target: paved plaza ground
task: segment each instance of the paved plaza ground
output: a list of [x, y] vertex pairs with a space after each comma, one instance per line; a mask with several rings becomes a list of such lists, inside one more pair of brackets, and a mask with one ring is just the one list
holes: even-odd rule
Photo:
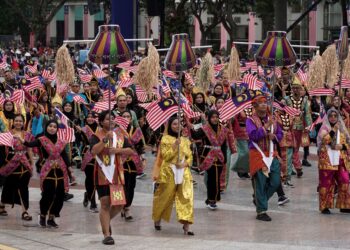
[[126, 222], [119, 216], [112, 221], [112, 231], [116, 244], [112, 246], [105, 246], [101, 244], [102, 236], [98, 214], [91, 213], [82, 204], [84, 189], [83, 185], [84, 175], [80, 170], [74, 170], [78, 177], [79, 185], [70, 189], [75, 198], [64, 204], [61, 216], [57, 221], [60, 226], [58, 229], [43, 229], [37, 226], [37, 216], [39, 208], [40, 191], [38, 187], [38, 177], [34, 175], [30, 187], [30, 212], [33, 217], [33, 222], [24, 222], [20, 219], [21, 209], [17, 206], [13, 209], [6, 207], [10, 216], [0, 218], [0, 250], [11, 249], [177, 249], [305, 249], [345, 249], [350, 248], [350, 214], [342, 214], [334, 208], [331, 215], [321, 215], [318, 210], [318, 196], [316, 190], [318, 181], [317, 164], [317, 155], [312, 147], [311, 167], [304, 168], [304, 175], [302, 179], [293, 178], [294, 188], [286, 188], [285, 191], [291, 202], [283, 206], [277, 206], [277, 196], [272, 197], [269, 203], [269, 214], [272, 218], [272, 222], [264, 222], [255, 220], [255, 208], [252, 202], [252, 189], [250, 180], [242, 180], [231, 172], [228, 190], [224, 193], [216, 211], [209, 211], [205, 206], [206, 189], [203, 183], [203, 176], [193, 174], [194, 178], [198, 183], [195, 189], [195, 222], [191, 229], [195, 232], [195, 236], [184, 236], [181, 225], [176, 222], [175, 209], [170, 223], [162, 222], [162, 231], [155, 231], [151, 217], [152, 205], [152, 192], [151, 167], [154, 157], [147, 153], [148, 158], [147, 177], [141, 180], [137, 180], [136, 192], [132, 208], [134, 222]]

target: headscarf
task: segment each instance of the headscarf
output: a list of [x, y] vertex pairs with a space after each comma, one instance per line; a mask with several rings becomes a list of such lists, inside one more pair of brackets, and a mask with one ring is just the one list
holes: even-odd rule
[[90, 112], [89, 111], [85, 119], [85, 124], [89, 127], [90, 127], [92, 131], [96, 131], [98, 125], [96, 121], [95, 119], [94, 121], [92, 124], [88, 124], [87, 121], [88, 115], [90, 114], [94, 117], [92, 118], [95, 118], [95, 113], [90, 111]]
[[53, 123], [56, 124], [58, 130], [58, 127], [59, 129], [58, 122], [54, 119], [52, 119], [48, 121], [45, 126], [44, 135], [48, 138], [54, 143], [58, 142], [57, 141], [57, 131], [56, 134], [52, 135], [49, 133], [48, 133], [47, 129], [49, 125]]
[[[9, 119], [14, 119], [15, 115], [15, 106], [14, 102], [13, 102], [9, 100], [5, 100], [4, 104], [3, 105], [3, 112], [6, 118]], [[12, 110], [11, 111], [7, 111], [5, 108], [5, 107], [8, 102], [11, 102], [13, 106]]]
[[[225, 99], [224, 87], [223, 84], [219, 83], [215, 84], [215, 85], [213, 89], [213, 94], [212, 94], [215, 98], [222, 97]], [[220, 86], [222, 90], [222, 93], [219, 95], [215, 93], [215, 88], [217, 87]]]
[[[69, 120], [70, 119], [73, 123], [76, 118], [74, 114], [74, 103], [72, 102], [65, 102], [62, 106], [63, 114], [67, 116]], [[68, 104], [70, 104], [72, 108], [73, 109], [69, 112], [66, 112], [64, 109], [64, 107]]]
[[[199, 92], [195, 94], [194, 97], [194, 105], [203, 112], [207, 111], [206, 110], [205, 95], [201, 92]], [[196, 103], [196, 100], [197, 96], [200, 96], [198, 95], [202, 96], [203, 100], [203, 102], [201, 103]]]
[[[166, 134], [171, 135], [169, 136], [177, 137], [178, 135], [178, 133], [172, 130], [171, 126], [174, 121], [178, 119], [178, 117], [176, 116], [174, 116], [170, 118], [168, 122], [167, 127]], [[180, 127], [180, 124], [179, 125]]]
[[208, 122], [209, 124], [216, 133], [218, 130], [218, 128], [219, 124], [212, 124], [211, 121], [212, 116], [216, 114], [217, 115], [219, 116], [219, 112], [216, 110], [210, 110], [208, 113]]
[[339, 131], [343, 134], [345, 135], [347, 144], [350, 144], [350, 136], [345, 125], [343, 120], [338, 110], [333, 107], [332, 108], [328, 110], [326, 115], [325, 116], [321, 127], [318, 134], [317, 139], [317, 143], [318, 149], [320, 149], [322, 144], [322, 141], [323, 137], [331, 131], [335, 124], [331, 124], [329, 120], [329, 117], [331, 113], [336, 113], [337, 115], [337, 121], [339, 125]]

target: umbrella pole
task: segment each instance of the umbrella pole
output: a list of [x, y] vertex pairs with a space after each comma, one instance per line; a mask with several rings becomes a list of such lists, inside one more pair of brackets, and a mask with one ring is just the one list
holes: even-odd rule
[[[179, 76], [179, 85], [178, 102], [178, 114], [177, 114], [179, 126], [178, 133], [178, 138], [180, 141], [181, 135], [181, 108], [180, 104], [181, 100], [182, 87], [182, 83], [181, 81], [183, 73], [184, 72], [180, 71]], [[177, 163], [180, 163], [180, 142], [178, 145], [178, 156]]]
[[[340, 63], [340, 73], [338, 82], [339, 88], [338, 94], [341, 99], [342, 95], [341, 97], [342, 93], [342, 80], [343, 70], [344, 62], [343, 59]], [[338, 111], [340, 111], [341, 103], [338, 108]]]
[[[109, 131], [111, 131], [112, 126], [111, 122], [112, 124], [111, 115], [111, 82], [109, 82], [109, 88], [108, 97], [108, 101], [109, 117]], [[108, 70], [110, 69], [110, 65], [108, 65]]]

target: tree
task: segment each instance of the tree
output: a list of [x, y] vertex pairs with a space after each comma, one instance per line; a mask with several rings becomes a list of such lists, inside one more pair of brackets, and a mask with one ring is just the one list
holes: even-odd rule
[[234, 22], [233, 14], [242, 13], [246, 13], [249, 11], [251, 3], [248, 3], [252, 1], [231, 0], [223, 0], [222, 3], [222, 9], [223, 13], [221, 16], [221, 21], [223, 25], [228, 33], [230, 38], [230, 42], [233, 42], [235, 37], [236, 37], [237, 25], [235, 21]]
[[[190, 0], [190, 5], [191, 11], [195, 18], [198, 20], [201, 33], [201, 45], [206, 45], [207, 43], [207, 38], [214, 28], [221, 22], [222, 10], [221, 11], [222, 3], [221, 5], [222, 0], [214, 1], [208, 0], [202, 1], [204, 0]], [[201, 18], [202, 15], [206, 10], [208, 14], [214, 15], [210, 23], [208, 23], [204, 24], [203, 20]]]
[[36, 1], [28, 0], [3, 0], [10, 9], [20, 17], [23, 21], [29, 28], [31, 33], [32, 31], [35, 37], [39, 40], [43, 41], [45, 36], [47, 26], [51, 21], [55, 15], [60, 9], [64, 4], [67, 0], [40, 0]]

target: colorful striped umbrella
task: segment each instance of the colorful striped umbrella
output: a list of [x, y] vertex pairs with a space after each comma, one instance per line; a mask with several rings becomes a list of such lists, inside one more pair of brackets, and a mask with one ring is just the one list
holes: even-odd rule
[[349, 45], [348, 38], [348, 27], [346, 26], [342, 26], [341, 29], [341, 31], [339, 39], [336, 44], [337, 44], [337, 54], [338, 58], [340, 61], [344, 61], [347, 58]]
[[257, 63], [265, 67], [273, 67], [277, 66], [278, 67], [287, 66], [295, 64], [297, 57], [295, 52], [291, 46], [286, 36], [286, 32], [280, 31], [269, 31], [265, 40], [259, 48], [255, 56]]
[[180, 72], [185, 71], [194, 67], [196, 63], [196, 59], [189, 40], [188, 38], [188, 34], [184, 33], [180, 34], [176, 34], [172, 36], [172, 42], [170, 48], [170, 49], [167, 54], [164, 62], [165, 68], [171, 71], [176, 72]]
[[119, 25], [99, 25], [99, 31], [92, 46], [91, 47], [88, 54], [89, 60], [97, 64], [118, 64], [126, 61], [131, 58], [131, 54], [130, 50], [121, 33], [120, 34], [120, 29]]

